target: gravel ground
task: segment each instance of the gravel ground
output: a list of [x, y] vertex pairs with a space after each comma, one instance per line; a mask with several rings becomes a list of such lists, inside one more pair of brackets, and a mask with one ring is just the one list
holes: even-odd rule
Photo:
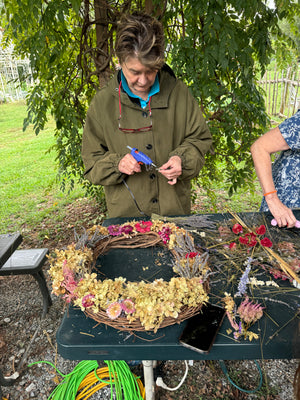
[[[45, 361], [53, 363], [64, 374], [70, 373], [79, 361], [64, 360], [57, 352], [55, 335], [65, 310], [62, 300], [52, 295], [53, 303], [45, 319], [41, 320], [42, 304], [42, 298], [37, 284], [31, 276], [13, 276], [11, 277], [0, 277], [0, 292], [1, 296], [0, 313], [0, 368], [5, 376], [10, 376], [16, 371], [20, 372], [20, 376], [13, 386], [2, 388], [3, 399], [12, 400], [46, 400], [60, 381], [60, 376], [51, 365], [36, 362]], [[293, 400], [293, 381], [298, 364], [298, 360], [267, 360], [259, 362], [263, 376], [263, 385], [261, 390], [253, 394], [247, 394], [235, 388], [224, 375], [218, 362], [210, 361], [198, 361], [190, 362], [187, 378], [178, 390], [172, 391], [156, 388], [156, 399], [167, 400], [178, 399], [182, 400], [199, 399], [207, 400], [216, 399], [223, 400], [248, 399]], [[37, 226], [35, 231], [23, 234], [24, 240], [22, 246], [26, 248], [41, 247], [48, 247], [50, 251], [56, 247], [61, 248], [64, 243], [70, 243], [73, 232], [74, 221], [78, 220], [78, 215], [95, 215], [96, 210], [85, 203], [80, 203], [69, 209], [64, 224], [65, 229], [60, 237], [57, 233], [57, 226], [51, 228], [56, 230], [52, 240], [45, 238], [41, 241], [37, 234], [42, 228]], [[226, 365], [232, 379], [245, 389], [252, 390], [257, 387], [259, 378], [257, 367], [253, 361], [227, 361]], [[168, 387], [173, 388], [179, 384], [185, 372], [185, 363], [181, 361], [166, 361], [162, 368], [163, 380]], [[89, 400], [111, 398], [100, 392]], [[141, 370], [139, 366], [133, 368], [133, 372], [140, 374]], [[52, 285], [46, 272], [49, 289]], [[46, 262], [45, 271], [49, 267]], [[29, 363], [37, 363], [30, 367]]]

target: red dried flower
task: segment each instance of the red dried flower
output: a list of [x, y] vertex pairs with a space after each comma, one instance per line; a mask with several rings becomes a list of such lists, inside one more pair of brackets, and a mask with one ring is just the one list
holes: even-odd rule
[[125, 225], [120, 228], [121, 232], [125, 234], [125, 235], [129, 235], [133, 230], [133, 227], [130, 225]]
[[233, 242], [229, 244], [229, 249], [231, 250], [235, 250], [237, 246], [236, 242]]
[[135, 225], [135, 229], [139, 232], [143, 233], [148, 232], [150, 231], [152, 224], [152, 222], [150, 221], [141, 221], [140, 223], [136, 223]]
[[248, 246], [249, 247], [253, 247], [257, 244], [256, 235], [253, 233], [247, 233], [246, 235], [242, 237], [243, 236], [239, 237], [239, 239], [240, 243]]
[[189, 252], [191, 253], [187, 253], [185, 256], [186, 260], [188, 258], [194, 258], [201, 253], [197, 252]]
[[259, 235], [264, 235], [266, 233], [266, 229], [265, 225], [261, 225], [256, 229], [256, 233]]
[[248, 243], [248, 238], [246, 237], [241, 236], [240, 238], [239, 236], [239, 242], [242, 244], [247, 245]]
[[243, 227], [239, 224], [237, 223], [233, 225], [232, 230], [235, 234], [243, 233]]
[[263, 247], [267, 247], [269, 248], [273, 246], [273, 244], [271, 240], [269, 238], [265, 237], [266, 238], [263, 238], [260, 242]]

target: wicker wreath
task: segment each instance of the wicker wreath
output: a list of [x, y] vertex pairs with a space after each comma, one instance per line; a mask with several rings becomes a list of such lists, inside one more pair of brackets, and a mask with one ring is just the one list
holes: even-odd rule
[[[209, 289], [208, 280], [209, 269], [207, 260], [209, 256], [196, 248], [192, 237], [188, 232], [174, 224], [161, 221], [133, 221], [120, 225], [113, 225], [109, 227], [95, 226], [78, 239], [77, 244], [70, 245], [64, 250], [55, 250], [55, 257], [50, 257], [50, 268], [49, 272], [52, 278], [53, 292], [58, 295], [62, 295], [66, 301], [80, 307], [85, 314], [99, 323], [103, 323], [119, 330], [128, 331], [152, 331], [181, 322], [200, 312], [202, 305], [208, 301], [208, 293]], [[112, 249], [129, 249], [153, 247], [154, 246], [163, 246], [169, 249], [172, 255], [174, 276], [168, 281], [157, 279], [152, 282], [127, 282], [125, 278], [119, 277], [114, 279], [100, 279], [100, 274], [95, 271], [97, 259]]]

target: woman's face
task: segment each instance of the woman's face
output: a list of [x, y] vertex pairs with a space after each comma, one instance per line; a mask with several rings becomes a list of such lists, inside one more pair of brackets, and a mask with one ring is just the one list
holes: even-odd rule
[[127, 83], [131, 91], [136, 95], [147, 101], [149, 91], [151, 87], [154, 83], [158, 70], [154, 70], [144, 66], [138, 59], [134, 57], [130, 57], [123, 63], [121, 65], [123, 73], [127, 81]]

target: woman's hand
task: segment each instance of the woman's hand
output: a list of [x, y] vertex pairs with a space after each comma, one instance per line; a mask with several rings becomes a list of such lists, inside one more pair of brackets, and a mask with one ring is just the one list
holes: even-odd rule
[[178, 156], [172, 156], [168, 161], [168, 162], [164, 164], [159, 168], [159, 172], [167, 178], [170, 185], [172, 185], [176, 184], [177, 180], [177, 179], [182, 173], [182, 162], [180, 157]]
[[279, 227], [289, 226], [287, 227], [290, 228], [295, 227], [296, 219], [291, 209], [290, 209], [281, 202], [276, 193], [271, 198], [271, 194], [265, 198], [268, 205], [269, 209], [276, 221]]
[[132, 174], [137, 173], [141, 172], [141, 167], [135, 159], [130, 153], [127, 153], [120, 161], [118, 165], [118, 168], [120, 172], [128, 175], [134, 175]]

